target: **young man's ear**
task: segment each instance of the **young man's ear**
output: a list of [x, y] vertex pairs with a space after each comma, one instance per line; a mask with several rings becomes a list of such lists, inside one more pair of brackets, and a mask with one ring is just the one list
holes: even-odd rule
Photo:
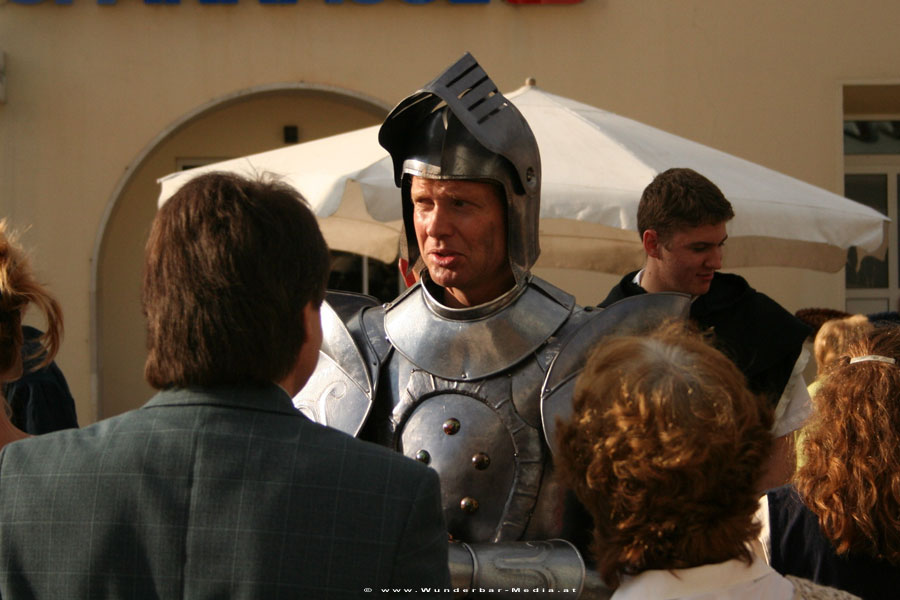
[[654, 258], [659, 258], [661, 245], [659, 241], [659, 237], [657, 231], [650, 229], [644, 231], [642, 238], [642, 244], [647, 255], [648, 256]]

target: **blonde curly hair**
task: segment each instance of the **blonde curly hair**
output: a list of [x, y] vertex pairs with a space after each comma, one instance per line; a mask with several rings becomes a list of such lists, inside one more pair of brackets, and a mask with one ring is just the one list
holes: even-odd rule
[[817, 377], [823, 376], [834, 362], [844, 354], [850, 344], [866, 335], [873, 330], [874, 326], [865, 315], [859, 314], [842, 318], [829, 320], [823, 323], [817, 333], [814, 340], [814, 354], [817, 366]]

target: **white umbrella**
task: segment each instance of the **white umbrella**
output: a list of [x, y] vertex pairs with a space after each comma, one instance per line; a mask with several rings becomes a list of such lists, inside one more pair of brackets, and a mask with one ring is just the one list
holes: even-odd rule
[[253, 177], [269, 172], [300, 191], [318, 217], [323, 234], [330, 248], [366, 255], [388, 263], [397, 257], [398, 237], [401, 225], [399, 190], [395, 187], [389, 157], [377, 141], [378, 125], [334, 136], [177, 172], [161, 178], [160, 206], [191, 178], [208, 171], [225, 171]]
[[[507, 95], [527, 119], [538, 142], [542, 159], [541, 230], [541, 266], [579, 268], [618, 274], [640, 267], [644, 255], [636, 231], [636, 211], [641, 192], [657, 173], [671, 167], [691, 167], [714, 181], [733, 204], [736, 216], [729, 224], [725, 266], [792, 266], [834, 272], [844, 266], [847, 248], [854, 245], [869, 253], [880, 249], [886, 218], [877, 211], [833, 193], [750, 162], [626, 118], [527, 85]], [[360, 130], [201, 167], [161, 178], [160, 205], [190, 178], [204, 171], [221, 170], [253, 175], [270, 171], [298, 189], [311, 204], [331, 248], [359, 253], [389, 262], [396, 258], [401, 212], [390, 159], [377, 142], [378, 125]]]

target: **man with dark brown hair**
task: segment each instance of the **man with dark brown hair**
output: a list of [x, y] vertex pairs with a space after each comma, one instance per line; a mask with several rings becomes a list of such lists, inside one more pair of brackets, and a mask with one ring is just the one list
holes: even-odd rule
[[313, 215], [293, 189], [281, 184], [213, 173], [190, 180], [156, 215], [147, 247], [143, 287], [143, 308], [148, 320], [147, 380], [160, 391], [144, 407], [81, 429], [50, 434], [7, 446], [0, 455], [0, 594], [4, 598], [355, 598], [373, 589], [448, 588], [447, 541], [441, 511], [438, 477], [433, 470], [392, 452], [311, 422], [294, 408], [290, 399], [303, 387], [315, 367], [322, 336], [319, 314], [329, 267], [329, 254]]
[[644, 190], [638, 209], [638, 228], [647, 258], [643, 270], [626, 274], [599, 306], [605, 307], [621, 299], [646, 293], [679, 292], [693, 296], [690, 316], [702, 329], [712, 331], [716, 344], [742, 371], [752, 392], [765, 396], [775, 410], [775, 449], [760, 486], [764, 489], [784, 483], [793, 471], [794, 459], [791, 433], [802, 424], [809, 412], [809, 397], [801, 374], [806, 359], [800, 352], [810, 329], [769, 297], [755, 290], [740, 276], [718, 272], [722, 265], [723, 251], [727, 236], [726, 223], [735, 216], [730, 202], [712, 181], [690, 168], [673, 168], [659, 174]]

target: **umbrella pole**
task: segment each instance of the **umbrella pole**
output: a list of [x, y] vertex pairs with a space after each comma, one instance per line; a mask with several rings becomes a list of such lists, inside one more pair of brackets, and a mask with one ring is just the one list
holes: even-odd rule
[[368, 295], [369, 293], [369, 257], [364, 255], [362, 257], [362, 293]]

